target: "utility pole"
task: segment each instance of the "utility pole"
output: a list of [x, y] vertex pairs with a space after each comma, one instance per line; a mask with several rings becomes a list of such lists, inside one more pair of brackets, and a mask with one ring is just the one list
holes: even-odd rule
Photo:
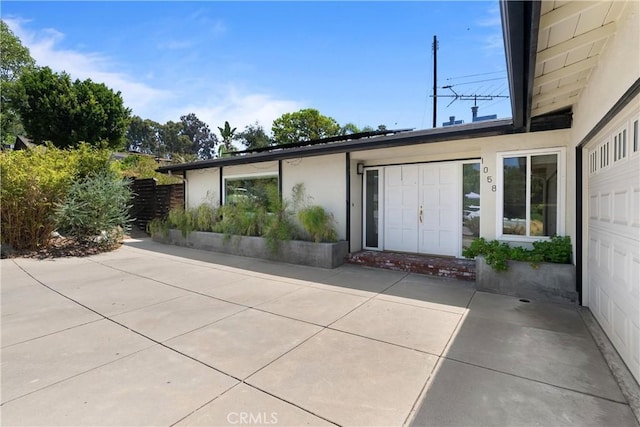
[[435, 34], [433, 37], [433, 42], [432, 46], [434, 58], [433, 67], [433, 128], [437, 128], [437, 54], [438, 46], [437, 37]]

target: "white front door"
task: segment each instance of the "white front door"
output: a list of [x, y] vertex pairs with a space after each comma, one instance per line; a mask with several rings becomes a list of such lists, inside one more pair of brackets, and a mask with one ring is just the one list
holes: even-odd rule
[[386, 166], [384, 173], [385, 179], [384, 194], [384, 249], [393, 251], [418, 252], [418, 175], [419, 169], [418, 165]]
[[460, 167], [458, 163], [436, 163], [420, 165], [419, 176], [419, 253], [458, 256], [460, 250], [461, 228], [461, 198]]
[[418, 164], [386, 167], [384, 173], [385, 178], [384, 193], [384, 250], [443, 255], [458, 256], [460, 251], [461, 229], [461, 199], [460, 166], [457, 162]]

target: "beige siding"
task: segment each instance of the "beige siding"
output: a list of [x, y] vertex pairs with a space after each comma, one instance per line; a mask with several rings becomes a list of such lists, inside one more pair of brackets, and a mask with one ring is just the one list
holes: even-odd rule
[[335, 154], [323, 156], [283, 160], [282, 165], [282, 189], [284, 198], [290, 198], [293, 186], [299, 183], [303, 183], [307, 195], [311, 197], [311, 203], [321, 206], [334, 215], [336, 222], [339, 239], [346, 239], [347, 220], [346, 215], [346, 154]]
[[573, 124], [572, 141], [577, 146], [591, 130], [625, 92], [640, 76], [640, 39], [638, 35], [640, 31], [640, 1], [629, 1], [626, 6], [617, 25], [616, 33], [608, 43], [589, 79], [588, 84], [582, 92], [573, 109]]
[[219, 192], [220, 184], [220, 172], [218, 168], [207, 168], [209, 169], [191, 170], [186, 172], [186, 204], [188, 208], [193, 208], [203, 203], [207, 203], [217, 207], [220, 203], [220, 196]]

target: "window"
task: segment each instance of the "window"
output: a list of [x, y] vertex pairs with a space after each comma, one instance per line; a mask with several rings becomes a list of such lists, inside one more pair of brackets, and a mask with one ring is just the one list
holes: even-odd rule
[[480, 225], [480, 175], [481, 166], [480, 162], [475, 161], [473, 162], [464, 162], [462, 165], [462, 237], [463, 247], [468, 247], [474, 239], [479, 237]]
[[639, 120], [635, 120], [633, 123], [632, 128], [633, 152], [637, 153], [639, 149], [638, 142], [639, 134], [638, 136], [639, 128], [638, 130], [639, 124]]
[[598, 150], [594, 150], [589, 153], [589, 174], [591, 175], [596, 173], [598, 169], [597, 156]]
[[224, 177], [224, 204], [240, 204], [247, 203], [265, 206], [270, 210], [275, 201], [279, 197], [278, 188], [278, 175], [269, 174], [267, 175], [255, 175]]
[[599, 147], [599, 151], [600, 163], [599, 168], [602, 169], [608, 167], [609, 163], [609, 141], [608, 141], [604, 143]]
[[382, 249], [381, 232], [381, 227], [380, 202], [382, 179], [381, 175], [382, 169], [371, 169], [364, 170], [364, 248]]
[[614, 154], [613, 158], [614, 162], [616, 162], [626, 158], [627, 152], [627, 129], [625, 128], [614, 134], [613, 145], [614, 143]]
[[561, 148], [556, 150], [539, 150], [528, 152], [505, 153], [499, 155], [499, 163], [501, 171], [498, 202], [499, 206], [499, 235], [528, 239], [542, 237], [548, 237], [562, 233], [562, 190], [564, 184], [562, 170], [564, 152]]

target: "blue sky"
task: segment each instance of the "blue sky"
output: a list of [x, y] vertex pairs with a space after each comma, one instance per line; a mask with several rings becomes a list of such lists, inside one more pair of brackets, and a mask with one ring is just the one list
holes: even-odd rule
[[[430, 128], [432, 123], [433, 59], [431, 48], [433, 35], [438, 35], [438, 86], [453, 84], [457, 93], [508, 94], [498, 1], [323, 2], [30, 2], [2, 1], [1, 17], [29, 49], [38, 65], [69, 73], [72, 78], [90, 78], [122, 93], [126, 105], [137, 115], [164, 123], [193, 112], [214, 130], [226, 120], [239, 129], [258, 120], [268, 131], [273, 120], [284, 113], [313, 107], [342, 124], [352, 122], [359, 126], [384, 124], [389, 128]], [[439, 98], [438, 125], [452, 115], [470, 122], [472, 101], [457, 101], [447, 108], [450, 99]], [[479, 102], [480, 115], [511, 116], [509, 99]]]

